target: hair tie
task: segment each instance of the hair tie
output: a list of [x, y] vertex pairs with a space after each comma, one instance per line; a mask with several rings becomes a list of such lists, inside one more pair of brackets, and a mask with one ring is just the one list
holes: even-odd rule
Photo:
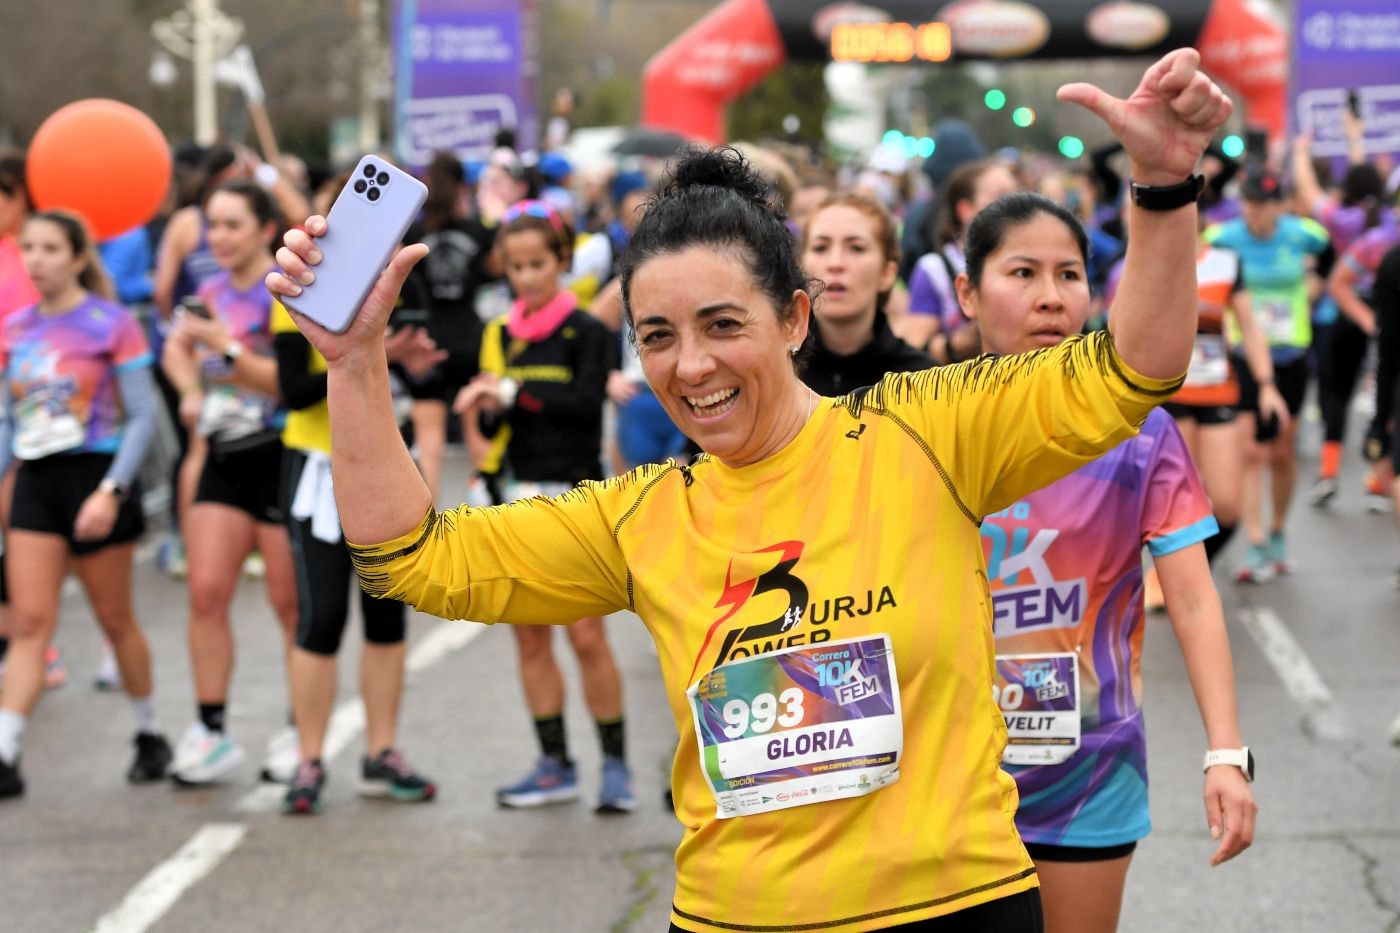
[[502, 216], [502, 223], [509, 223], [523, 216], [529, 216], [547, 220], [558, 233], [564, 233], [564, 223], [559, 214], [545, 201], [534, 199], [528, 199], [517, 202], [509, 207]]

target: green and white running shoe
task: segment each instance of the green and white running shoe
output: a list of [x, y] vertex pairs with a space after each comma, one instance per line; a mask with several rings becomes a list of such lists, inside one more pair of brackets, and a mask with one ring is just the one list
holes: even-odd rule
[[1297, 567], [1296, 561], [1291, 559], [1288, 552], [1284, 536], [1278, 532], [1273, 532], [1270, 536], [1267, 547], [1269, 559], [1277, 576], [1283, 576], [1293, 574]]
[[172, 776], [176, 783], [184, 785], [201, 785], [214, 782], [232, 773], [243, 761], [245, 756], [242, 747], [224, 733], [212, 732], [199, 722], [194, 722], [186, 732], [177, 746]]
[[1263, 583], [1273, 579], [1275, 575], [1275, 569], [1267, 545], [1254, 544], [1250, 546], [1246, 556], [1245, 562], [1238, 567], [1235, 573], [1235, 581], [1239, 583]]

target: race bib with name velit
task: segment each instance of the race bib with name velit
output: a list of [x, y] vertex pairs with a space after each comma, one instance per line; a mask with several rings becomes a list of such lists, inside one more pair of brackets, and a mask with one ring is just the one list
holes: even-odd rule
[[1059, 764], [1069, 759], [1079, 748], [1081, 735], [1080, 694], [1077, 656], [1074, 652], [1018, 655], [998, 655], [995, 695], [1008, 729], [1008, 743], [1003, 754], [1003, 762], [1012, 765], [1036, 765]]
[[825, 643], [725, 663], [700, 679], [688, 691], [699, 746], [701, 767], [716, 799], [718, 818], [744, 816], [871, 793], [898, 781], [903, 738], [901, 706], [893, 654], [887, 634]]

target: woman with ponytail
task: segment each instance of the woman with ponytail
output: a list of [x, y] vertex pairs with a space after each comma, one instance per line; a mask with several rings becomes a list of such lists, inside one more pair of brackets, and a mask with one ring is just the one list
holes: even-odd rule
[[[575, 293], [563, 288], [561, 278], [569, 270], [573, 233], [553, 208], [541, 201], [522, 201], [505, 210], [496, 244], [515, 298], [507, 315], [488, 324], [481, 344], [481, 373], [460, 393], [455, 406], [463, 415], [468, 447], [494, 503], [537, 502], [541, 496], [561, 495], [580, 481], [601, 479], [601, 441], [611, 338], [604, 324], [578, 308]], [[542, 627], [515, 627], [521, 680], [541, 751], [535, 767], [519, 781], [496, 790], [497, 803], [506, 808], [523, 808], [576, 800], [580, 793], [576, 766], [568, 754], [564, 716], [564, 679], [554, 655], [552, 630]], [[581, 671], [585, 696], [597, 727], [603, 759], [597, 810], [602, 813], [626, 813], [637, 806], [625, 754], [622, 684], [600, 614], [588, 614], [567, 626], [568, 639]]]
[[155, 718], [150, 650], [132, 609], [132, 569], [135, 544], [144, 526], [136, 477], [154, 432], [152, 358], [137, 322], [114, 298], [93, 241], [83, 223], [73, 215], [52, 211], [33, 215], [22, 229], [20, 245], [26, 268], [41, 299], [6, 319], [0, 337], [5, 416], [0, 420], [0, 474], [19, 461], [5, 557], [10, 587], [11, 640], [0, 707], [0, 797], [21, 795], [25, 787], [19, 771], [20, 737], [43, 688], [44, 655], [58, 621], [61, 587], [70, 561], [86, 591], [97, 621], [112, 645], [136, 723], [136, 755], [126, 775], [132, 783], [162, 780], [172, 755]]

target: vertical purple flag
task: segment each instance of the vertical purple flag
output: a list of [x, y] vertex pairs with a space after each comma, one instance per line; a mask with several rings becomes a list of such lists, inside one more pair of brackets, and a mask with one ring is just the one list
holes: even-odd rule
[[1296, 23], [1294, 33], [1294, 62], [1290, 99], [1290, 127], [1295, 131], [1313, 131], [1315, 155], [1336, 158], [1347, 155], [1341, 114], [1350, 91], [1356, 90], [1369, 153], [1400, 155], [1400, 4], [1395, 0], [1296, 0]]
[[463, 159], [488, 157], [496, 134], [502, 127], [515, 129], [520, 150], [533, 150], [539, 135], [534, 92], [538, 67], [537, 18], [534, 0], [396, 0], [394, 20], [396, 137], [396, 151], [407, 167], [422, 168], [437, 150], [450, 150]]

